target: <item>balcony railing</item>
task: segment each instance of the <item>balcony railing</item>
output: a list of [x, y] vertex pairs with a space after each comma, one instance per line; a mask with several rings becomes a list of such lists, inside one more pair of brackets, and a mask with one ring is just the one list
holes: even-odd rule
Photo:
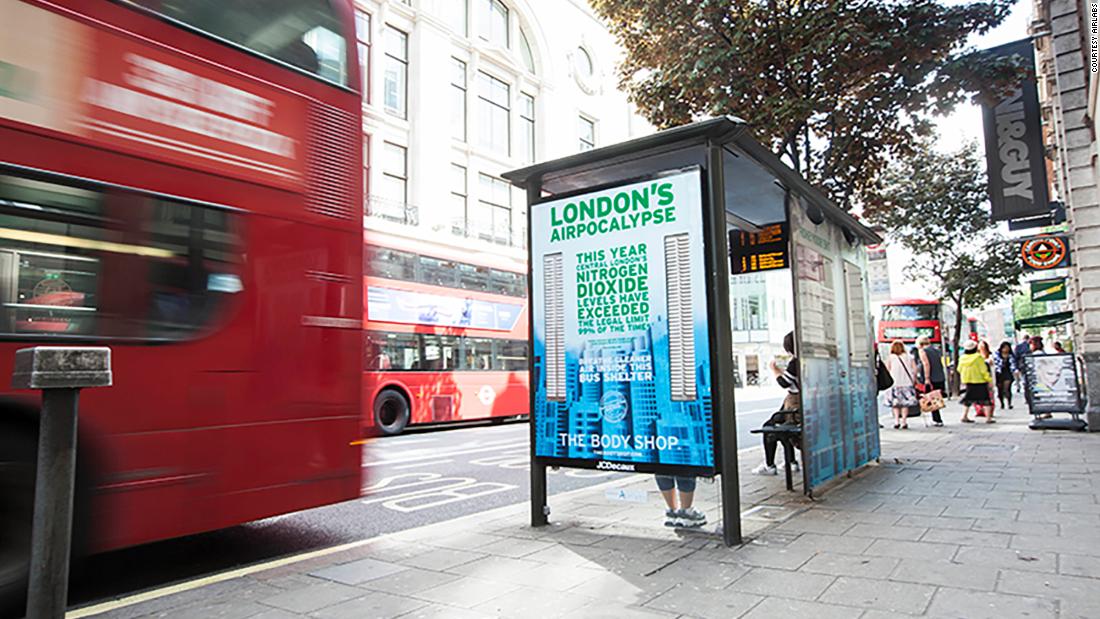
[[464, 218], [453, 219], [451, 229], [453, 234], [467, 238], [476, 239], [506, 246], [522, 248], [526, 247], [526, 233], [521, 230], [512, 231], [507, 225], [498, 224], [495, 225], [491, 222], [485, 222], [471, 221]]
[[365, 216], [413, 226], [419, 225], [419, 214], [417, 206], [400, 201], [376, 195], [368, 195], [365, 206]]

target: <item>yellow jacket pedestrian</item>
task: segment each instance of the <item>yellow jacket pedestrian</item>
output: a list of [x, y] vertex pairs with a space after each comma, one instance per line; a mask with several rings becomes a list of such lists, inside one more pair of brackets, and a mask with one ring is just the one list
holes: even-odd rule
[[965, 384], [984, 384], [992, 382], [992, 378], [987, 364], [981, 354], [969, 352], [961, 356], [958, 369], [961, 382]]

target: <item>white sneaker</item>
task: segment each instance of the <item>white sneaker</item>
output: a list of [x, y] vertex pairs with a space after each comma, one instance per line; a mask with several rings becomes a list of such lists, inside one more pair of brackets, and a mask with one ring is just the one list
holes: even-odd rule
[[706, 517], [704, 513], [692, 507], [693, 508], [681, 509], [678, 513], [680, 524], [680, 526], [688, 528], [695, 528], [700, 527], [706, 524]]
[[765, 462], [752, 470], [753, 473], [759, 475], [777, 475], [777, 468], [773, 466], [769, 466]]
[[800, 465], [798, 461], [792, 461], [791, 464], [791, 468], [793, 472], [796, 472], [800, 471]]

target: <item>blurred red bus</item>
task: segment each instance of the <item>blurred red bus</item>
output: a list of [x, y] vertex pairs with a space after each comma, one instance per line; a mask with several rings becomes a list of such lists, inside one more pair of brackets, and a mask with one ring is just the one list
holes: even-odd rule
[[[308, 0], [219, 2], [214, 0], [0, 0], [0, 340], [0, 376], [10, 376], [15, 350], [32, 344], [103, 345], [112, 348], [114, 387], [86, 391], [81, 398], [76, 529], [84, 550], [100, 551], [200, 532], [357, 497], [361, 492], [360, 391], [362, 264], [362, 106], [351, 1]], [[29, 543], [39, 400], [33, 392], [0, 393], [0, 598], [13, 599], [23, 588]]]
[[528, 414], [528, 329], [525, 262], [493, 254], [483, 254], [369, 230], [365, 234], [365, 353], [363, 379], [364, 432], [369, 435], [401, 433], [408, 425], [509, 417]]
[[[900, 340], [911, 345], [920, 337], [928, 337], [931, 342], [938, 345], [946, 352], [951, 348], [957, 315], [953, 305], [932, 299], [894, 299], [884, 303], [877, 330], [877, 341], [881, 352], [895, 340]], [[973, 317], [968, 317], [965, 322], [963, 334], [970, 339], [977, 341], [979, 337], [979, 321]]]

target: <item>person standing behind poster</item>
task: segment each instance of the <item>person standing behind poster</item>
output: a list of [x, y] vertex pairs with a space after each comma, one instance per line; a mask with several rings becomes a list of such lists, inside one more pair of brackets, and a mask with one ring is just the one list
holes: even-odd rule
[[[665, 526], [676, 527], [697, 528], [706, 524], [706, 515], [693, 507], [693, 497], [696, 486], [696, 478], [680, 476], [655, 475], [657, 485], [666, 503]], [[679, 495], [679, 508], [677, 504], [677, 490]]]

